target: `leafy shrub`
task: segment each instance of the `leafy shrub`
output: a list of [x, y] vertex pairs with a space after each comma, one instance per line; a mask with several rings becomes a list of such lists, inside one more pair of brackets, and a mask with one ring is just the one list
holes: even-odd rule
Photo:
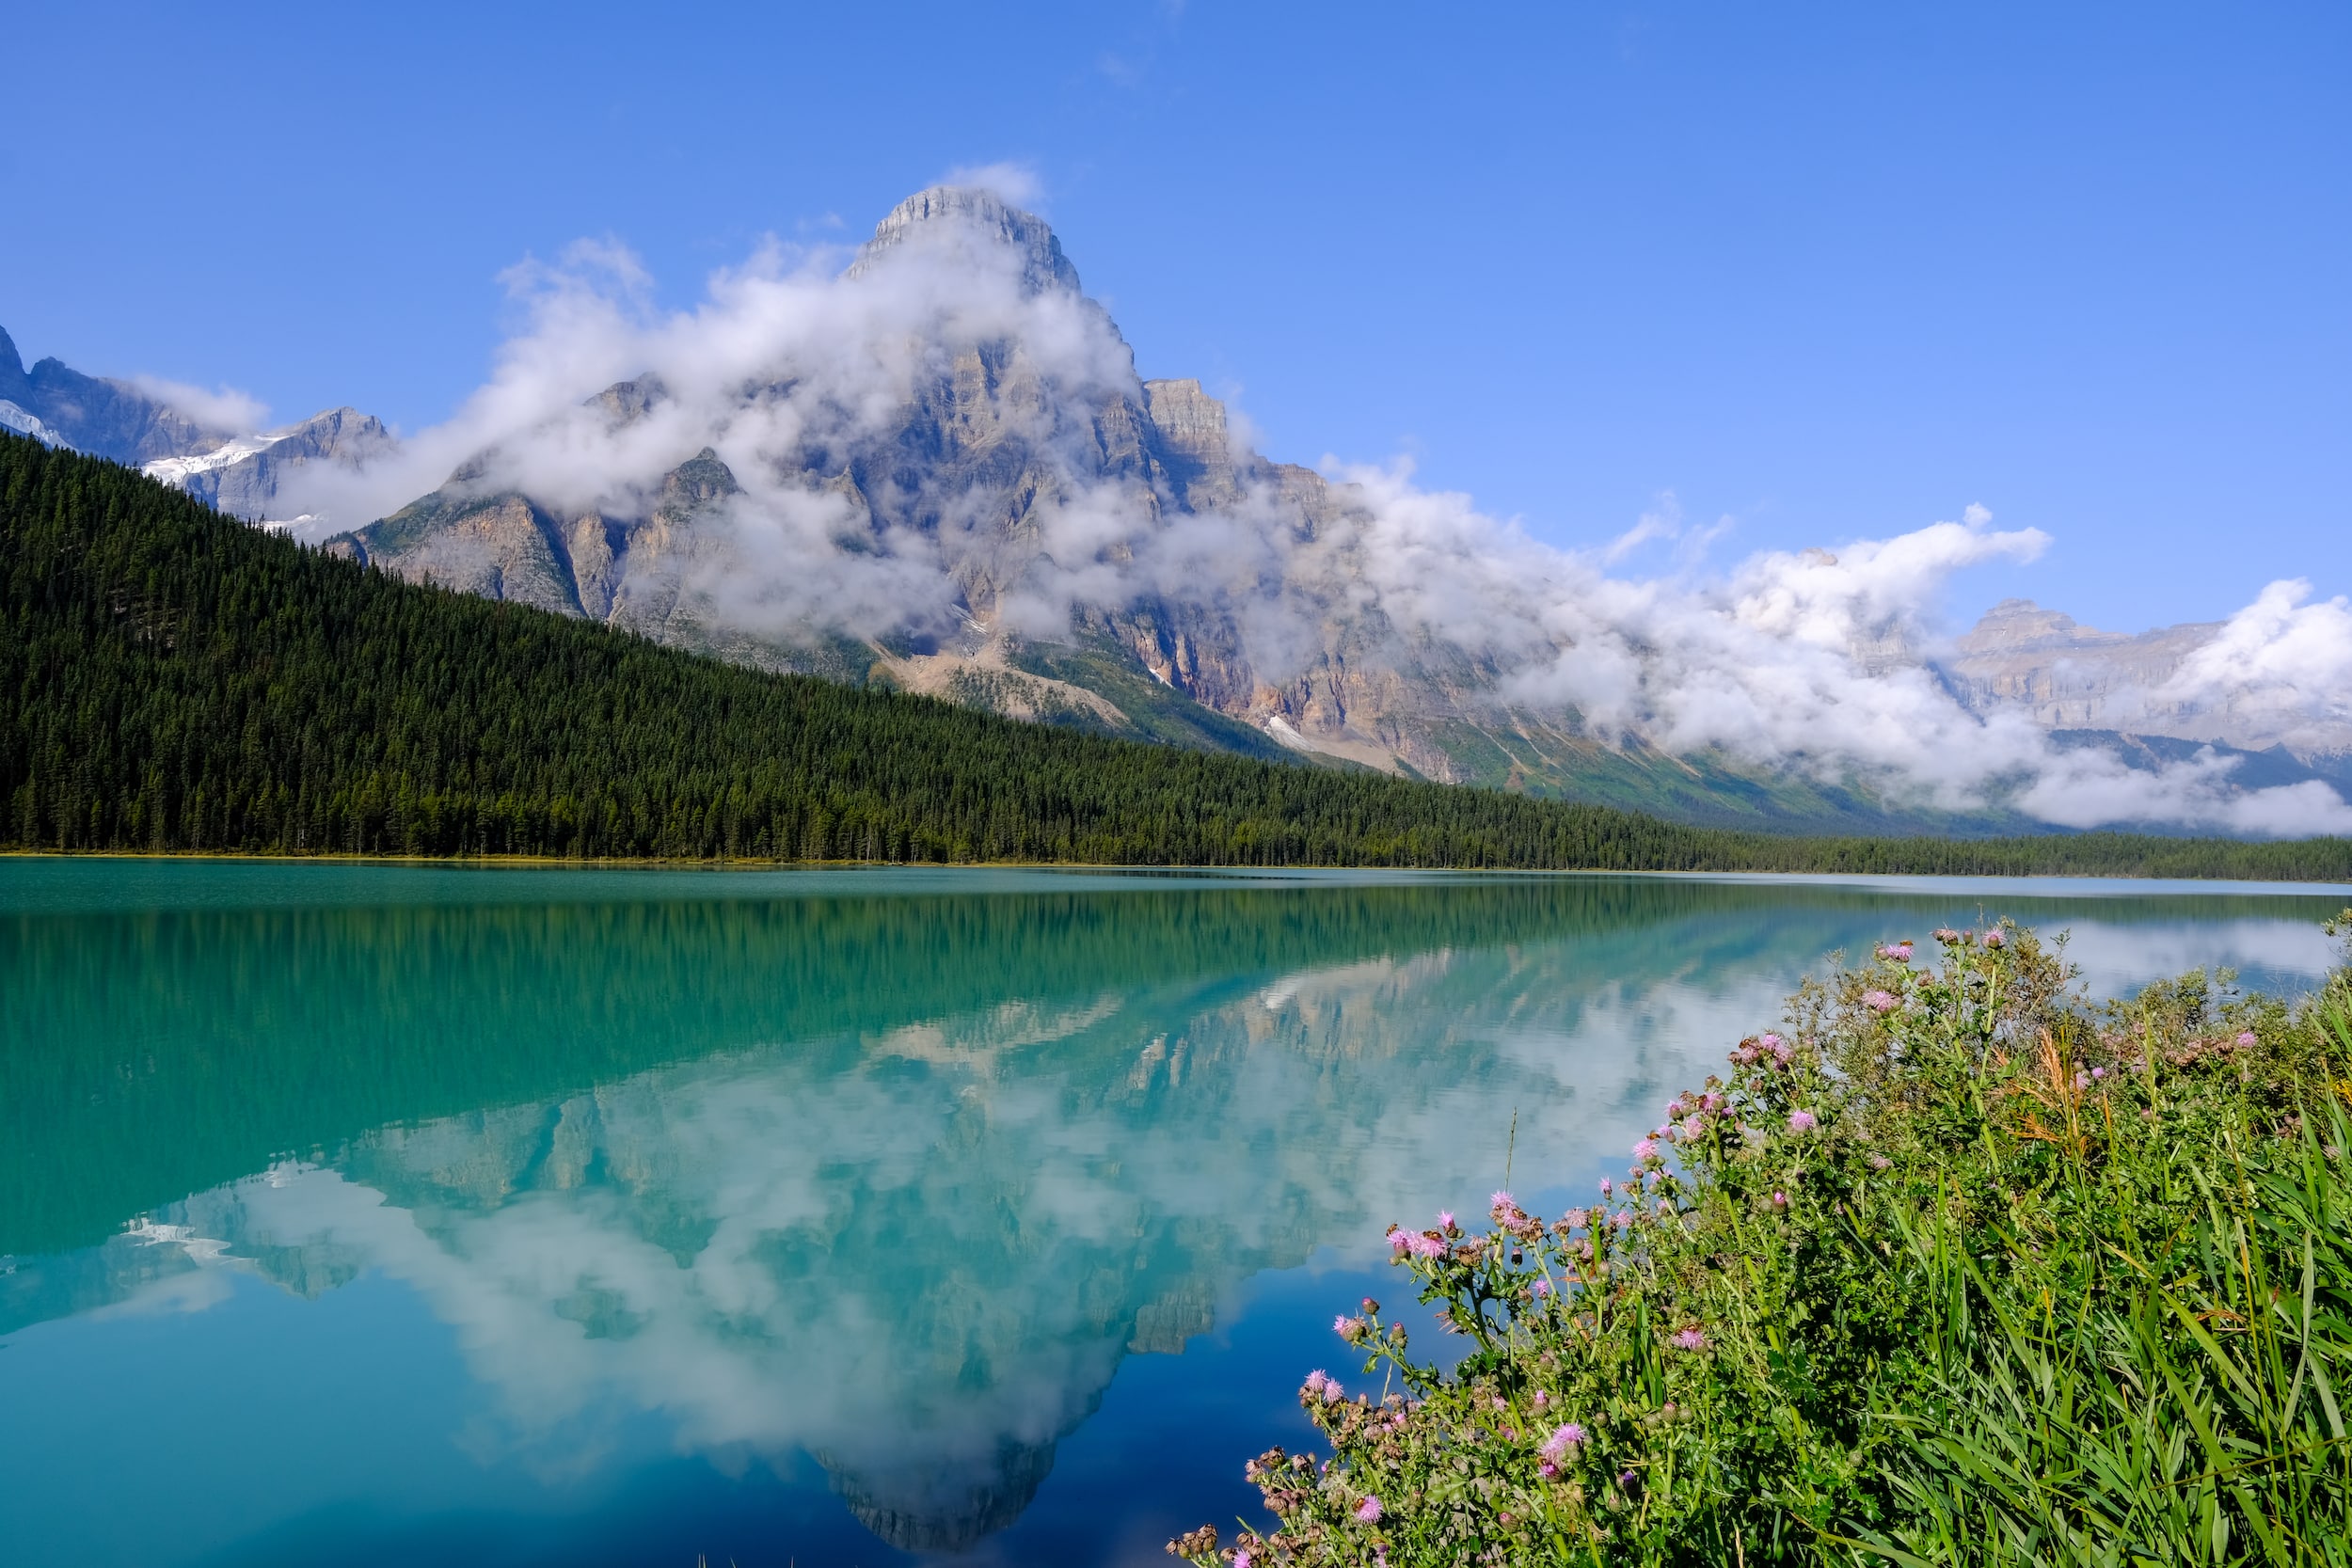
[[1624, 1180], [1549, 1223], [1497, 1192], [1479, 1231], [1455, 1221], [1389, 1232], [1392, 1259], [1470, 1350], [1450, 1374], [1412, 1356], [1406, 1332], [1369, 1299], [1335, 1326], [1383, 1386], [1359, 1392], [1318, 1370], [1299, 1395], [1331, 1449], [1322, 1457], [1273, 1449], [1247, 1466], [1279, 1528], [1246, 1528], [1229, 1548], [1206, 1527], [1168, 1544], [1196, 1564], [1682, 1563], [1886, 1562], [1908, 1564], [2352, 1563], [2352, 1456], [2344, 1413], [2352, 1351], [2352, 1196], [2344, 1180], [2352, 1037], [2344, 974], [2301, 1007], [2235, 994], [2227, 975], [2192, 974], [2094, 1012], [2058, 952], [2006, 924], [1980, 934], [1938, 931], [1939, 963], [1902, 942], [1792, 998], [1785, 1028], [1742, 1040], [1724, 1074], [1676, 1099]]

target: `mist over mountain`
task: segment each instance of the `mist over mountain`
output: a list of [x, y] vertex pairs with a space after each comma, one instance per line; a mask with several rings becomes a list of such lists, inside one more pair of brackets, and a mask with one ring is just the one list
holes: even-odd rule
[[1601, 800], [1708, 822], [1966, 830], [2134, 825], [2269, 834], [2352, 832], [2340, 783], [2352, 744], [2352, 610], [2288, 580], [2224, 622], [2122, 640], [2013, 603], [1953, 643], [1934, 618], [1951, 575], [1983, 562], [2033, 560], [2049, 543], [2038, 530], [1998, 531], [1982, 508], [1885, 539], [1754, 556], [1721, 573], [1629, 578], [1616, 567], [1639, 544], [1682, 531], [1672, 516], [1649, 517], [1606, 550], [1563, 551], [1413, 478], [1409, 467], [1274, 462], [1198, 380], [1140, 378], [1132, 351], [1044, 222], [983, 188], [943, 185], [901, 202], [850, 261], [770, 248], [715, 277], [698, 307], [663, 314], [632, 256], [591, 244], [510, 275], [530, 322], [453, 420], [403, 442], [346, 409], [266, 440], [141, 462], [239, 515], [271, 518], [315, 541], [355, 518], [378, 518], [329, 546], [408, 578], [585, 617], [757, 666], [928, 691], [1024, 719]]

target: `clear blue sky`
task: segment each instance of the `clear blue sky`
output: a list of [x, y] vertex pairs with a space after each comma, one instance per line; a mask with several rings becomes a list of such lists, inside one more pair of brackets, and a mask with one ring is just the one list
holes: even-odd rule
[[1982, 504], [2059, 540], [2041, 566], [1979, 573], [1959, 610], [2019, 590], [2119, 629], [2227, 613], [2280, 575], [2352, 592], [2352, 6], [1831, 5], [1272, 6], [1195, 3], [1049, 7], [24, 6], [4, 27], [0, 319], [30, 357], [245, 388], [289, 418], [347, 401], [413, 428], [444, 416], [480, 378], [504, 326], [500, 270], [588, 234], [636, 247], [678, 304], [764, 235], [855, 238], [899, 198], [959, 165], [1024, 162], [1090, 291], [1109, 301], [1147, 375], [1193, 374], [1237, 397], [1277, 457], [1415, 455], [1422, 475], [1563, 544], [1608, 538], [1671, 489], [1692, 520], [1740, 519], [1719, 552], [1890, 533]]

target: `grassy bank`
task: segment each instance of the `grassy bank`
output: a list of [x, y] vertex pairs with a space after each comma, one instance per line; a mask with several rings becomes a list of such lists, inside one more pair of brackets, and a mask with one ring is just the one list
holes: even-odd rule
[[2201, 974], [2095, 1008], [2032, 933], [2010, 927], [1882, 948], [1869, 965], [1797, 993], [1781, 1026], [1740, 1042], [1724, 1074], [1679, 1096], [1592, 1206], [1545, 1222], [1498, 1192], [1480, 1227], [1446, 1216], [1389, 1237], [1396, 1265], [1469, 1354], [1440, 1375], [1371, 1300], [1336, 1323], [1361, 1374], [1310, 1378], [1300, 1396], [1330, 1448], [1320, 1456], [1272, 1450], [1248, 1465], [1279, 1525], [1222, 1548], [1206, 1528], [1169, 1545], [1200, 1565], [1476, 1563], [2337, 1564], [2352, 1561], [2352, 1451], [2344, 1420], [2352, 1362], [2351, 972], [2299, 1006], [2236, 993]]

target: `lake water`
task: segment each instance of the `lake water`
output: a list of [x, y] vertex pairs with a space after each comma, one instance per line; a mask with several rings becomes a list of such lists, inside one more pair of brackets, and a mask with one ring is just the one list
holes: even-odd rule
[[1347, 1370], [1328, 1322], [1368, 1291], [1399, 1304], [1380, 1240], [1388, 1221], [1476, 1207], [1505, 1176], [1539, 1210], [1589, 1192], [1678, 1088], [1700, 1081], [1826, 953], [2003, 914], [2065, 930], [2093, 989], [2112, 993], [2195, 964], [2231, 964], [2265, 989], [2306, 989], [2332, 959], [2319, 926], [2352, 892], [2206, 884], [1672, 878], [878, 871], [619, 871], [23, 859], [0, 862], [0, 1558], [47, 1568], [277, 1564], [883, 1564], [954, 1552], [972, 1563], [1159, 1563], [1169, 1533], [1251, 1510], [1242, 1462], [1306, 1431], [1292, 1394], [1310, 1367]]

